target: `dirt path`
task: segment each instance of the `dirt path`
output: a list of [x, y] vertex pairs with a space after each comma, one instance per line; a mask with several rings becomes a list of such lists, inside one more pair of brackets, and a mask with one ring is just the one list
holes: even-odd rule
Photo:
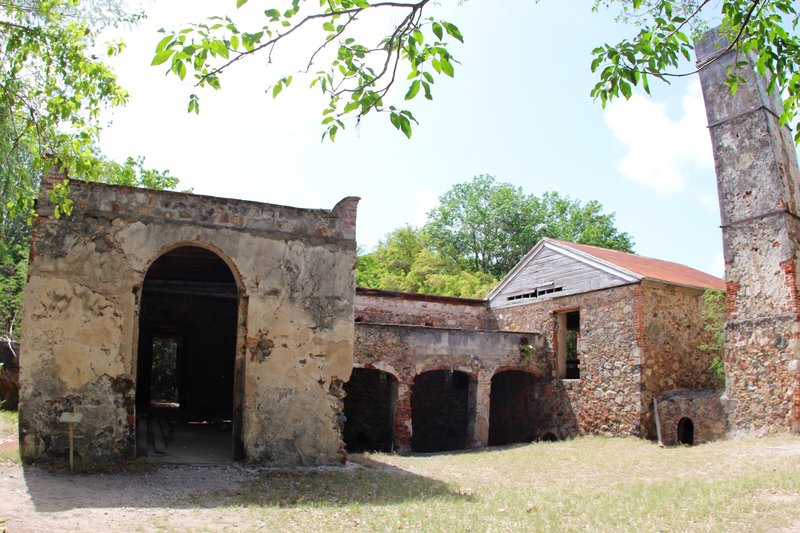
[[[50, 472], [38, 467], [7, 464], [0, 468], [0, 518], [0, 532], [4, 526], [9, 532], [80, 531], [138, 531], [203, 529], [227, 522], [227, 527], [240, 527], [244, 530], [257, 529], [259, 524], [242, 524], [234, 509], [214, 513], [214, 518], [207, 516], [209, 509], [200, 508], [192, 502], [193, 498], [210, 493], [230, 493], [234, 495], [241, 489], [243, 483], [258, 476], [258, 471], [234, 466], [161, 466], [148, 473], [75, 475]], [[225, 505], [224, 498], [218, 505]]]

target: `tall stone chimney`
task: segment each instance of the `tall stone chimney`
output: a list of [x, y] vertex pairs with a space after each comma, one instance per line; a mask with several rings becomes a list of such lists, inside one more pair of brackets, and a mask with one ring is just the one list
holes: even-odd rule
[[[728, 43], [717, 30], [711, 30], [697, 43], [696, 52], [714, 155], [722, 223], [727, 288], [728, 316], [725, 333], [725, 363], [729, 434], [800, 433], [800, 297], [798, 291], [798, 261], [800, 257], [800, 177], [792, 135], [788, 128], [779, 125], [782, 104], [779, 98], [767, 93], [765, 79], [757, 74], [752, 59], [727, 50]], [[746, 61], [738, 72], [746, 80], [733, 95], [725, 82], [729, 67], [739, 61]]]

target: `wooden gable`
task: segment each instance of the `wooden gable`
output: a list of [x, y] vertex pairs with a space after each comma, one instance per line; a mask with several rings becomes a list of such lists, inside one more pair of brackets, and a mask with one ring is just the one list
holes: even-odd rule
[[598, 259], [590, 255], [570, 248], [550, 239], [543, 239], [528, 253], [489, 295], [490, 307], [504, 307], [539, 301], [547, 299], [639, 282], [643, 277], [634, 273]]

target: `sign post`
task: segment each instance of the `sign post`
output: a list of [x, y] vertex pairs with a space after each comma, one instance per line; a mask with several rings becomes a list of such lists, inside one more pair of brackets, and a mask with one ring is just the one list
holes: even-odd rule
[[83, 415], [82, 413], [68, 412], [63, 412], [60, 417], [60, 422], [68, 424], [69, 440], [69, 461], [70, 473], [73, 473], [74, 461], [74, 424], [81, 422]]

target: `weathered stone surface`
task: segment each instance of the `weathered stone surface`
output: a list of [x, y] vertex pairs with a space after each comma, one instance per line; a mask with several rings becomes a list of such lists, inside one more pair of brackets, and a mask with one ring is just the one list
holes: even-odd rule
[[681, 419], [690, 419], [693, 429], [693, 441], [686, 444], [701, 444], [724, 438], [726, 434], [726, 415], [721, 398], [723, 391], [719, 390], [701, 390], [685, 391], [680, 390], [666, 393], [658, 398], [658, 405], [662, 436], [662, 443], [666, 445], [674, 445], [679, 444], [679, 432]]
[[487, 301], [385, 291], [358, 288], [356, 294], [354, 313], [355, 321], [377, 324], [401, 324], [419, 326], [480, 330], [489, 330], [498, 329], [494, 315], [490, 310]]
[[546, 392], [548, 431], [559, 437], [587, 434], [655, 436], [652, 401], [653, 396], [677, 388], [708, 387], [714, 378], [709, 369], [710, 360], [717, 354], [699, 350], [700, 344], [709, 340], [700, 320], [703, 290], [645, 280], [641, 283], [510, 307], [496, 310], [498, 322], [503, 329], [540, 331], [550, 340], [545, 356], [551, 368], [555, 369], [557, 334], [556, 314], [567, 310], [580, 312], [580, 335], [578, 343], [580, 380], [558, 379], [554, 371]]
[[[440, 370], [453, 370], [467, 374], [473, 383], [473, 404], [470, 408], [474, 414], [469, 426], [468, 445], [473, 447], [487, 445], [489, 430], [489, 398], [491, 379], [497, 372], [513, 369], [531, 373], [543, 382], [550, 371], [549, 362], [543, 357], [545, 340], [538, 334], [489, 331], [475, 331], [396, 325], [357, 323], [356, 329], [355, 355], [354, 360], [356, 367], [377, 369], [392, 374], [398, 381], [395, 421], [395, 447], [402, 452], [410, 449], [413, 429], [411, 422], [411, 394], [414, 381], [417, 376], [426, 372]], [[520, 350], [522, 345], [531, 345], [530, 357], [524, 357]]]
[[33, 233], [30, 270], [25, 300], [20, 417], [22, 449], [25, 458], [66, 454], [65, 427], [56, 420], [63, 410], [84, 412], [84, 420], [76, 426], [78, 454], [86, 458], [130, 456], [135, 452], [136, 358], [142, 285], [149, 266], [166, 252], [180, 246], [196, 246], [210, 250], [226, 263], [236, 279], [239, 295], [236, 359], [239, 411], [234, 413], [234, 429], [247, 460], [287, 464], [315, 464], [336, 462], [344, 456], [340, 434], [341, 384], [349, 378], [352, 362], [356, 198], [343, 199], [332, 211], [310, 210], [177, 193], [71, 182], [76, 214], [57, 221], [47, 200], [46, 180]]
[[[717, 30], [711, 30], [697, 46], [698, 64], [704, 67], [700, 74], [715, 160], [721, 210], [728, 295], [728, 318], [725, 343], [726, 365], [726, 398], [730, 433], [766, 433], [786, 431], [800, 432], [800, 352], [799, 339], [800, 299], [798, 291], [798, 262], [800, 255], [800, 176], [791, 132], [778, 124], [782, 108], [778, 96], [768, 94], [766, 80], [757, 74], [751, 57], [739, 57], [734, 50], [720, 55], [726, 44]], [[736, 72], [747, 81], [733, 95], [725, 84], [728, 68], [743, 59], [745, 65]]]

